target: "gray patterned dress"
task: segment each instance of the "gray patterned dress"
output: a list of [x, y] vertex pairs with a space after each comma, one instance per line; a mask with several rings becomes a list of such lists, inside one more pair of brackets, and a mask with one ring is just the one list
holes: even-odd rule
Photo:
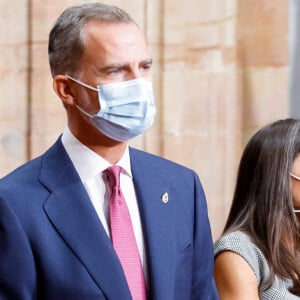
[[236, 231], [223, 236], [215, 243], [214, 248], [215, 257], [220, 253], [227, 250], [234, 252], [238, 254], [243, 257], [252, 269], [255, 274], [258, 284], [260, 299], [265, 300], [293, 300], [300, 299], [300, 297], [294, 295], [289, 292], [287, 288], [291, 286], [291, 280], [281, 280], [277, 277], [271, 286], [271, 287], [265, 290], [266, 284], [266, 280], [270, 272], [268, 264], [262, 252], [258, 249], [256, 245], [252, 243], [248, 235], [239, 231]]

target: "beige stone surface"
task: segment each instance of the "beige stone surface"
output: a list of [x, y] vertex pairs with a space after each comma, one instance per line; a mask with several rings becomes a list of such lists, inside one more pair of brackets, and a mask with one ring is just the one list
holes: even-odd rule
[[28, 112], [29, 113], [27, 104], [28, 98], [28, 31], [27, 8], [27, 1], [15, 1], [15, 5], [11, 5], [11, 2], [4, 1], [0, 1], [0, 46], [1, 50], [0, 61], [0, 89], [1, 93], [0, 104], [0, 176], [4, 175], [10, 170], [27, 159]]
[[238, 1], [238, 10], [239, 14], [238, 21], [239, 25], [237, 34], [240, 44], [240, 59], [241, 64], [248, 66], [264, 67], [267, 66], [285, 66], [287, 63], [287, 49], [288, 45], [287, 41], [288, 11], [288, 1], [276, 0], [271, 1], [267, 0], [256, 1], [250, 0]]
[[244, 134], [244, 141], [246, 142], [249, 138], [257, 129], [266, 124], [275, 121], [275, 120], [288, 117], [288, 107], [287, 103], [288, 95], [288, 71], [287, 67], [271, 67], [267, 68], [250, 68], [245, 71], [243, 75], [244, 87], [244, 100], [243, 105], [244, 109], [243, 118], [245, 123]]
[[242, 75], [241, 79], [243, 112], [243, 144], [247, 141], [252, 134], [259, 128], [268, 123], [278, 119], [287, 117], [289, 108], [288, 101], [288, 2], [279, 0], [271, 1], [266, 0], [258, 1], [244, 0], [246, 1], [238, 1], [237, 9], [239, 11], [237, 36], [238, 44], [237, 50], [238, 60]]
[[[154, 125], [146, 134], [131, 141], [131, 145], [158, 154], [194, 169], [199, 175], [206, 193], [213, 234], [216, 239], [221, 232], [230, 206], [238, 164], [242, 150], [250, 135], [260, 127], [276, 119], [286, 117], [288, 110], [288, 53], [287, 36], [288, 0], [192, 0], [188, 1], [178, 0], [108, 1], [104, 3], [114, 4], [126, 9], [136, 20], [145, 33], [154, 59], [154, 82], [157, 107], [157, 115]], [[1, 90], [0, 107], [0, 176], [4, 175], [22, 163], [42, 153], [56, 140], [66, 124], [66, 116], [60, 101], [53, 91], [47, 56], [47, 43], [49, 31], [60, 12], [67, 6], [90, 1], [68, 0], [13, 0], [0, 2], [0, 86]]]

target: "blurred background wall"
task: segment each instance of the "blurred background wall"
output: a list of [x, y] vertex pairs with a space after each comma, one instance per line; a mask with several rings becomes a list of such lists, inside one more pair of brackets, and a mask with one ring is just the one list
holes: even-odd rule
[[[132, 145], [175, 161], [192, 168], [200, 175], [207, 197], [210, 218], [214, 238], [218, 237], [223, 227], [230, 206], [238, 164], [242, 150], [249, 137], [260, 127], [274, 120], [287, 117], [290, 109], [288, 87], [288, 22], [289, 2], [284, 0], [112, 0], [103, 2], [120, 6], [130, 13], [144, 30], [155, 62], [154, 69], [155, 90], [158, 112], [155, 123], [148, 133], [131, 141]], [[0, 171], [1, 177], [21, 164], [43, 153], [56, 139], [66, 125], [65, 111], [53, 91], [47, 56], [47, 43], [49, 30], [62, 10], [68, 6], [91, 1], [63, 0], [0, 0]]]

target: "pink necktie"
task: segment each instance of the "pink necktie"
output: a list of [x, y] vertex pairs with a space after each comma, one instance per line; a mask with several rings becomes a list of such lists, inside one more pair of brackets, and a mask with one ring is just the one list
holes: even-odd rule
[[134, 234], [131, 220], [125, 200], [120, 188], [120, 176], [121, 166], [112, 166], [104, 171], [107, 177], [109, 185], [111, 190], [109, 210], [110, 216], [110, 227], [113, 246], [119, 258], [124, 271], [133, 300], [146, 300], [146, 292], [144, 275], [140, 257]]

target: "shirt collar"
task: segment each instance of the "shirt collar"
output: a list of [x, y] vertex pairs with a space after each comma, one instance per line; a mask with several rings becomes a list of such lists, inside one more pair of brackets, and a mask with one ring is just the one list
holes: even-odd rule
[[[72, 133], [68, 127], [66, 127], [62, 135], [62, 143], [80, 177], [82, 182], [85, 182], [92, 177], [97, 176], [107, 168], [112, 165], [102, 157], [87, 147], [78, 140]], [[132, 177], [130, 162], [130, 158], [128, 145], [123, 155], [119, 161], [116, 165], [121, 166], [123, 171], [129, 176]]]

